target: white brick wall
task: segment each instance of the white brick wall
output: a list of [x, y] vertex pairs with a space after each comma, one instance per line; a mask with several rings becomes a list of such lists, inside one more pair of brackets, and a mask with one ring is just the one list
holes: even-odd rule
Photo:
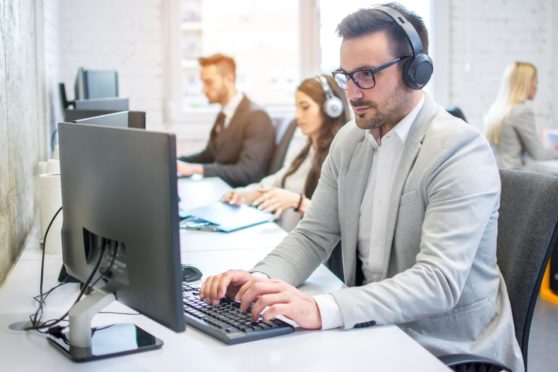
[[450, 67], [449, 102], [462, 108], [470, 123], [482, 129], [482, 118], [489, 108], [496, 96], [503, 71], [506, 65], [517, 60], [535, 63], [539, 71], [539, 91], [534, 101], [537, 111], [537, 119], [540, 127], [553, 126], [553, 104], [556, 91], [553, 86], [556, 62], [553, 49], [553, 26], [551, 20], [552, 0], [472, 0], [464, 1], [452, 0], [450, 8]]
[[160, 126], [163, 121], [164, 64], [164, 30], [162, 22], [163, 0], [61, 0], [59, 4], [60, 14], [59, 30], [60, 76], [65, 83], [69, 96], [73, 98], [73, 84], [77, 69], [81, 66], [94, 69], [117, 69], [119, 73], [119, 84], [120, 96], [130, 98], [130, 109], [135, 110], [146, 111], [148, 126]]

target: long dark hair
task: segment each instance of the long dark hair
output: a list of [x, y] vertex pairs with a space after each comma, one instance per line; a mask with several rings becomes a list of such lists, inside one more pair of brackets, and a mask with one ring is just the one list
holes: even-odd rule
[[[332, 118], [326, 115], [323, 109], [323, 104], [327, 98], [321, 83], [317, 77], [304, 79], [297, 88], [297, 90], [309, 96], [313, 101], [319, 105], [322, 119], [322, 125], [320, 126], [317, 144], [316, 153], [314, 157], [312, 166], [306, 178], [304, 189], [304, 196], [311, 198], [317, 185], [320, 175], [322, 164], [328, 154], [331, 143], [335, 135], [342, 125], [350, 120], [349, 108], [344, 93], [331, 76], [323, 75], [327, 82], [333, 94], [342, 100], [344, 108], [342, 115], [337, 118]], [[281, 181], [281, 187], [285, 187], [286, 180], [289, 176], [297, 171], [308, 155], [312, 145], [310, 136], [306, 145], [292, 162]]]

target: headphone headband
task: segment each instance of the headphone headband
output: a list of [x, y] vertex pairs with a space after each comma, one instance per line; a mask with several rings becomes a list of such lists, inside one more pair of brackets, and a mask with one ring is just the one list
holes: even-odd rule
[[324, 77], [323, 75], [318, 75], [316, 78], [321, 85], [324, 92], [326, 96], [326, 99], [332, 98], [333, 94], [327, 81]]
[[410, 44], [412, 49], [413, 57], [424, 52], [423, 45], [421, 39], [413, 25], [397, 10], [386, 6], [379, 5], [372, 8], [382, 12], [386, 14], [391, 18], [404, 30], [406, 37]]

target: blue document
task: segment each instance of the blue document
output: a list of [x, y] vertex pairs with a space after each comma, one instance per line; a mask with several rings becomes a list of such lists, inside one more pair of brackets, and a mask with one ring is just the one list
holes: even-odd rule
[[230, 232], [272, 221], [273, 215], [250, 206], [244, 205], [239, 206], [221, 202], [217, 202], [205, 206], [181, 212], [184, 218], [180, 223], [180, 228], [210, 231]]

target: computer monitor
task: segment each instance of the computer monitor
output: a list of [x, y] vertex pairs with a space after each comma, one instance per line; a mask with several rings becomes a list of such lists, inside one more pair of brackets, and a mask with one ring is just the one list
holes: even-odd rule
[[74, 84], [75, 95], [75, 99], [88, 99], [103, 98], [118, 97], [118, 74], [116, 70], [90, 70], [79, 67]]
[[64, 220], [62, 230], [63, 262], [68, 273], [85, 284], [91, 275], [94, 288], [92, 293], [72, 307], [70, 314], [69, 339], [49, 335], [49, 341], [73, 360], [83, 361], [159, 348], [162, 342], [134, 325], [125, 327], [119, 337], [112, 334], [122, 328], [113, 326], [91, 331], [90, 322], [95, 313], [115, 298], [119, 301], [173, 330], [179, 333], [185, 329], [182, 301], [182, 278], [179, 237], [179, 226], [176, 163], [176, 140], [173, 134], [133, 129], [59, 123], [62, 199]]
[[129, 98], [98, 98], [96, 99], [91, 99], [77, 100], [74, 102], [76, 110], [101, 110], [124, 111], [129, 110]]
[[128, 128], [146, 129], [146, 113], [139, 111], [123, 111], [104, 115], [75, 120], [75, 123], [82, 124], [90, 124], [125, 128], [130, 127]]

